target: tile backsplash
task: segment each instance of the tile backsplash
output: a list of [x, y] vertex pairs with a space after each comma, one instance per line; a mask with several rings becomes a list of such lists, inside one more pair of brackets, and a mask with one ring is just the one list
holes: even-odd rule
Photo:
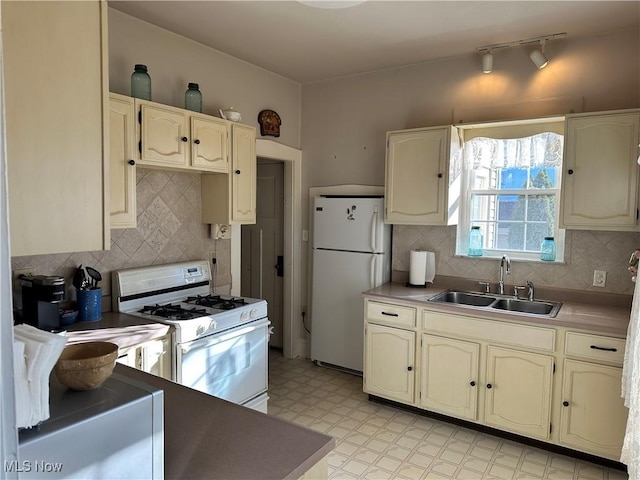
[[230, 260], [230, 240], [212, 240], [211, 226], [201, 222], [201, 174], [149, 169], [137, 167], [137, 228], [111, 230], [111, 249], [107, 251], [97, 251], [18, 257], [12, 257], [12, 270], [30, 269], [36, 274], [65, 276], [67, 289], [67, 299], [75, 299], [75, 290], [71, 285], [72, 274], [80, 264], [95, 268], [102, 273], [103, 296], [110, 297], [103, 302], [104, 307], [110, 307], [111, 283], [111, 272], [119, 269], [192, 260], [207, 259], [214, 251], [217, 259], [217, 268], [215, 280], [215, 292], [228, 293], [231, 283]]
[[[545, 264], [541, 263], [512, 261], [511, 275], [504, 280], [507, 284], [523, 284], [529, 279], [537, 286], [629, 295], [633, 295], [634, 285], [627, 270], [629, 257], [633, 251], [640, 247], [640, 233], [634, 232], [565, 231], [565, 264]], [[466, 257], [455, 256], [456, 227], [401, 226], [396, 224], [393, 228], [393, 270], [408, 272], [410, 251], [418, 249], [436, 252], [436, 274], [497, 282], [499, 274], [499, 260], [482, 258], [474, 259]], [[607, 271], [606, 284], [604, 288], [592, 286], [594, 269]]]

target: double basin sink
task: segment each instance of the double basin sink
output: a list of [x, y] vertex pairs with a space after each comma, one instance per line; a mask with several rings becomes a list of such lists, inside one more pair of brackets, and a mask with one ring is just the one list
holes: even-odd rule
[[531, 300], [527, 300], [495, 294], [482, 294], [462, 291], [448, 290], [429, 298], [429, 302], [444, 303], [468, 307], [483, 310], [499, 310], [513, 313], [554, 318], [557, 314], [562, 304], [558, 302]]

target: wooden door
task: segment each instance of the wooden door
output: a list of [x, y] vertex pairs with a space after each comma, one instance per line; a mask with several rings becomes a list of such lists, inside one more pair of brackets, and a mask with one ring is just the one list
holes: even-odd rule
[[470, 420], [477, 421], [478, 380], [479, 376], [478, 364], [480, 344], [423, 334], [421, 338], [420, 391], [419, 406], [431, 410]]
[[487, 354], [485, 423], [490, 426], [541, 439], [548, 439], [550, 432], [551, 391], [552, 387], [553, 357], [549, 356], [497, 347], [489, 345]]
[[624, 438], [628, 411], [620, 394], [622, 373], [622, 368], [571, 360], [565, 360], [564, 368], [561, 418], [560, 441], [564, 445], [601, 456], [619, 461]]
[[284, 215], [284, 166], [283, 162], [267, 161], [259, 161], [257, 168], [257, 192], [256, 225], [242, 225], [242, 260], [241, 294], [245, 296], [265, 299], [268, 304], [268, 315], [273, 327], [273, 333], [270, 338], [270, 346], [283, 348], [283, 277], [291, 273], [283, 270], [281, 275], [277, 267], [280, 256], [284, 264], [284, 245], [283, 241]]
[[364, 386], [366, 392], [386, 398], [409, 404], [414, 404], [415, 364], [415, 332], [373, 324], [367, 324], [365, 338]]

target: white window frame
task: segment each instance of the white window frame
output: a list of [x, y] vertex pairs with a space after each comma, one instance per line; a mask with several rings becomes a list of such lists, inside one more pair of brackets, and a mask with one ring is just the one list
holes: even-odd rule
[[[462, 190], [460, 197], [460, 212], [456, 237], [456, 256], [468, 257], [468, 233], [473, 225], [485, 226], [486, 222], [476, 222], [472, 224], [470, 219], [471, 211], [471, 194], [508, 195], [524, 195], [531, 196], [536, 195], [536, 190], [529, 189], [487, 190], [471, 190], [471, 173], [463, 154], [462, 168], [460, 173]], [[562, 164], [558, 169], [556, 188], [543, 190], [555, 194], [555, 214], [554, 236], [556, 247], [556, 258], [555, 262], [542, 261], [539, 252], [526, 252], [518, 250], [496, 249], [484, 249], [483, 256], [474, 258], [500, 259], [504, 254], [508, 255], [510, 259], [515, 260], [545, 263], [564, 263], [565, 249], [565, 230], [559, 228], [561, 178]], [[531, 129], [535, 132], [542, 125], [552, 122], [556, 123], [565, 121], [563, 117], [551, 117], [540, 119], [532, 119], [523, 121], [501, 122], [458, 126], [463, 150], [466, 141], [465, 132], [475, 129], [512, 128], [517, 131], [522, 129], [521, 137], [528, 136], [527, 130]], [[482, 227], [483, 235], [487, 235], [487, 230]], [[497, 223], [497, 219], [489, 223]]]

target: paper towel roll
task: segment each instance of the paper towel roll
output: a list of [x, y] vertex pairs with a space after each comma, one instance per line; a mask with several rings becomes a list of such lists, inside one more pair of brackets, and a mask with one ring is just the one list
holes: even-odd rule
[[410, 274], [409, 283], [413, 286], [424, 286], [426, 282], [427, 252], [419, 250], [410, 250]]
[[426, 266], [425, 281], [432, 284], [435, 277], [435, 252], [426, 252]]

